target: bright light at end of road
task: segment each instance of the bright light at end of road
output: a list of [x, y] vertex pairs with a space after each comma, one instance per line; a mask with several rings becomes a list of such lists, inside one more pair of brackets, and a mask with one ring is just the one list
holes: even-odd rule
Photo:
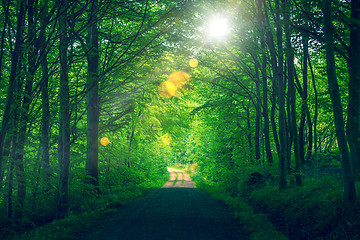
[[227, 18], [223, 17], [217, 16], [209, 22], [207, 30], [208, 30], [208, 37], [212, 40], [225, 40], [227, 36], [230, 32], [231, 28]]

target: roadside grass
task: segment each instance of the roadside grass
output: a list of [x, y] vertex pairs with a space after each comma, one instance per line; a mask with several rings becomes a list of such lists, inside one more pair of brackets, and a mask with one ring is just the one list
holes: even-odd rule
[[[360, 200], [351, 209], [345, 208], [343, 200], [343, 184], [338, 174], [338, 170], [333, 172], [336, 174], [329, 174], [329, 166], [319, 166], [327, 171], [317, 177], [303, 175], [303, 186], [294, 186], [293, 175], [288, 176], [289, 184], [287, 188], [280, 190], [278, 186], [278, 172], [276, 166], [268, 166], [265, 172], [260, 166], [244, 167], [232, 172], [228, 171], [221, 176], [222, 181], [214, 181], [198, 172], [196, 166], [188, 166], [187, 168], [193, 180], [197, 183], [197, 187], [204, 188], [215, 198], [220, 199], [233, 209], [235, 216], [244, 227], [249, 231], [251, 239], [267, 240], [274, 239], [284, 239], [301, 240], [305, 239], [320, 240], [326, 239], [351, 240], [360, 240]], [[252, 173], [260, 174], [264, 178], [259, 181], [254, 181]], [[360, 199], [360, 183], [356, 184], [358, 199]]]
[[235, 217], [238, 221], [244, 231], [245, 231], [250, 235], [250, 239], [255, 240], [287, 240], [288, 238], [276, 229], [276, 227], [268, 220], [267, 215], [259, 213], [255, 213], [254, 210], [244, 199], [230, 196], [229, 194], [211, 186], [207, 185], [203, 182], [198, 182], [198, 187], [203, 189], [209, 192], [212, 197], [221, 201], [231, 208], [233, 212]]
[[[288, 238], [283, 234], [277, 230], [276, 226], [271, 223], [268, 219], [266, 214], [256, 213], [253, 208], [246, 200], [247, 199], [237, 196], [233, 196], [227, 188], [231, 186], [223, 187], [217, 186], [209, 181], [200, 174], [197, 170], [197, 165], [188, 165], [183, 167], [184, 171], [190, 174], [191, 178], [195, 183], [197, 187], [205, 190], [210, 193], [212, 197], [221, 201], [225, 203], [233, 212], [234, 216], [242, 227], [243, 230], [247, 232], [252, 240], [287, 240]], [[236, 180], [240, 182], [244, 182], [251, 174], [245, 174], [237, 176]], [[229, 184], [235, 184], [229, 176]]]
[[100, 198], [92, 200], [92, 202], [88, 204], [88, 208], [80, 213], [74, 213], [70, 212], [67, 217], [55, 220], [43, 226], [35, 228], [22, 234], [18, 233], [8, 238], [14, 240], [27, 240], [31, 239], [42, 240], [63, 240], [78, 239], [83, 234], [88, 232], [96, 226], [105, 221], [111, 218], [113, 214], [123, 207], [141, 198], [153, 190], [162, 187], [168, 179], [166, 175], [164, 177], [155, 182], [151, 182], [132, 186], [132, 187], [123, 188], [116, 192], [102, 196]]
[[[263, 188], [255, 190], [249, 195], [249, 201], [258, 211], [268, 215], [269, 219], [285, 234], [291, 239], [297, 240], [306, 239], [344, 239], [351, 240], [360, 239], [360, 205], [359, 201], [350, 209], [345, 208], [343, 200], [343, 190], [341, 181], [328, 176], [317, 179], [313, 179], [305, 180], [303, 186], [293, 186], [280, 191], [277, 187], [269, 185]], [[360, 186], [357, 184], [357, 192], [360, 192]], [[358, 200], [360, 196], [358, 193]]]

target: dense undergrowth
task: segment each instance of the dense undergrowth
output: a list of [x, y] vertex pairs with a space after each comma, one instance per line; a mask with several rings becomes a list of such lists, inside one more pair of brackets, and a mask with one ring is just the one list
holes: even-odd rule
[[91, 197], [87, 195], [91, 193], [82, 192], [74, 193], [71, 209], [67, 216], [62, 218], [53, 219], [53, 215], [48, 213], [42, 216], [35, 216], [35, 219], [42, 219], [42, 222], [31, 219], [25, 219], [21, 222], [15, 223], [2, 218], [0, 239], [23, 240], [35, 239], [38, 240], [56, 240], [75, 239], [82, 234], [87, 232], [95, 226], [108, 219], [117, 211], [126, 205], [139, 199], [149, 192], [162, 186], [168, 179], [168, 172], [164, 166], [155, 173], [150, 176], [146, 173], [140, 174], [139, 169], [130, 170], [125, 168], [113, 176], [113, 181], [118, 180], [112, 184], [109, 180], [101, 188], [101, 193]]
[[[218, 169], [216, 177], [212, 179], [210, 174], [203, 173], [200, 167], [195, 164], [185, 168], [191, 175], [197, 186], [206, 189], [215, 197], [223, 201], [234, 210], [234, 214], [246, 231], [250, 233], [252, 239], [289, 239], [294, 240], [313, 239], [317, 240], [324, 239], [344, 239], [351, 240], [360, 239], [360, 207], [359, 200], [352, 209], [345, 209], [343, 201], [343, 189], [342, 182], [338, 175], [338, 165], [324, 161], [319, 166], [319, 175], [315, 178], [312, 171], [307, 171], [308, 175], [304, 174], [303, 186], [293, 186], [292, 175], [289, 176], [289, 186], [285, 189], [279, 190], [277, 183], [277, 173], [276, 166], [268, 166], [265, 171], [261, 166], [243, 166], [231, 171], [224, 169]], [[306, 166], [307, 170], [314, 166]], [[360, 188], [357, 184], [358, 193]]]

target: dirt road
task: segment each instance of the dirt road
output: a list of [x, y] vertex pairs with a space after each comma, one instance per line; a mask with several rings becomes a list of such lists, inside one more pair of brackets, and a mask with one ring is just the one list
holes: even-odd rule
[[162, 188], [155, 191], [142, 200], [134, 204], [128, 206], [121, 210], [110, 221], [88, 233], [83, 239], [90, 240], [148, 240], [176, 240], [180, 239], [189, 240], [240, 240], [249, 238], [241, 230], [227, 208], [220, 202], [211, 198], [208, 193], [200, 189], [196, 189], [188, 174], [179, 170], [168, 168], [170, 175], [170, 179]]

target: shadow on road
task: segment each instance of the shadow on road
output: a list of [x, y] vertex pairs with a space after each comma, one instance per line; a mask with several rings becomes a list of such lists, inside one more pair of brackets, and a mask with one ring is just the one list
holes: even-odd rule
[[[192, 182], [188, 179], [181, 181], [176, 181], [181, 183], [181, 187], [176, 187], [178, 183], [174, 183], [174, 179], [171, 179], [163, 188], [155, 190], [144, 199], [123, 209], [110, 221], [86, 235], [83, 239], [92, 240], [98, 239], [105, 240], [118, 240], [154, 239], [175, 240], [179, 239], [216, 240], [248, 239], [247, 235], [241, 231], [229, 210], [220, 202], [210, 197], [208, 193], [203, 190], [195, 188]], [[184, 174], [184, 178], [189, 177]]]

